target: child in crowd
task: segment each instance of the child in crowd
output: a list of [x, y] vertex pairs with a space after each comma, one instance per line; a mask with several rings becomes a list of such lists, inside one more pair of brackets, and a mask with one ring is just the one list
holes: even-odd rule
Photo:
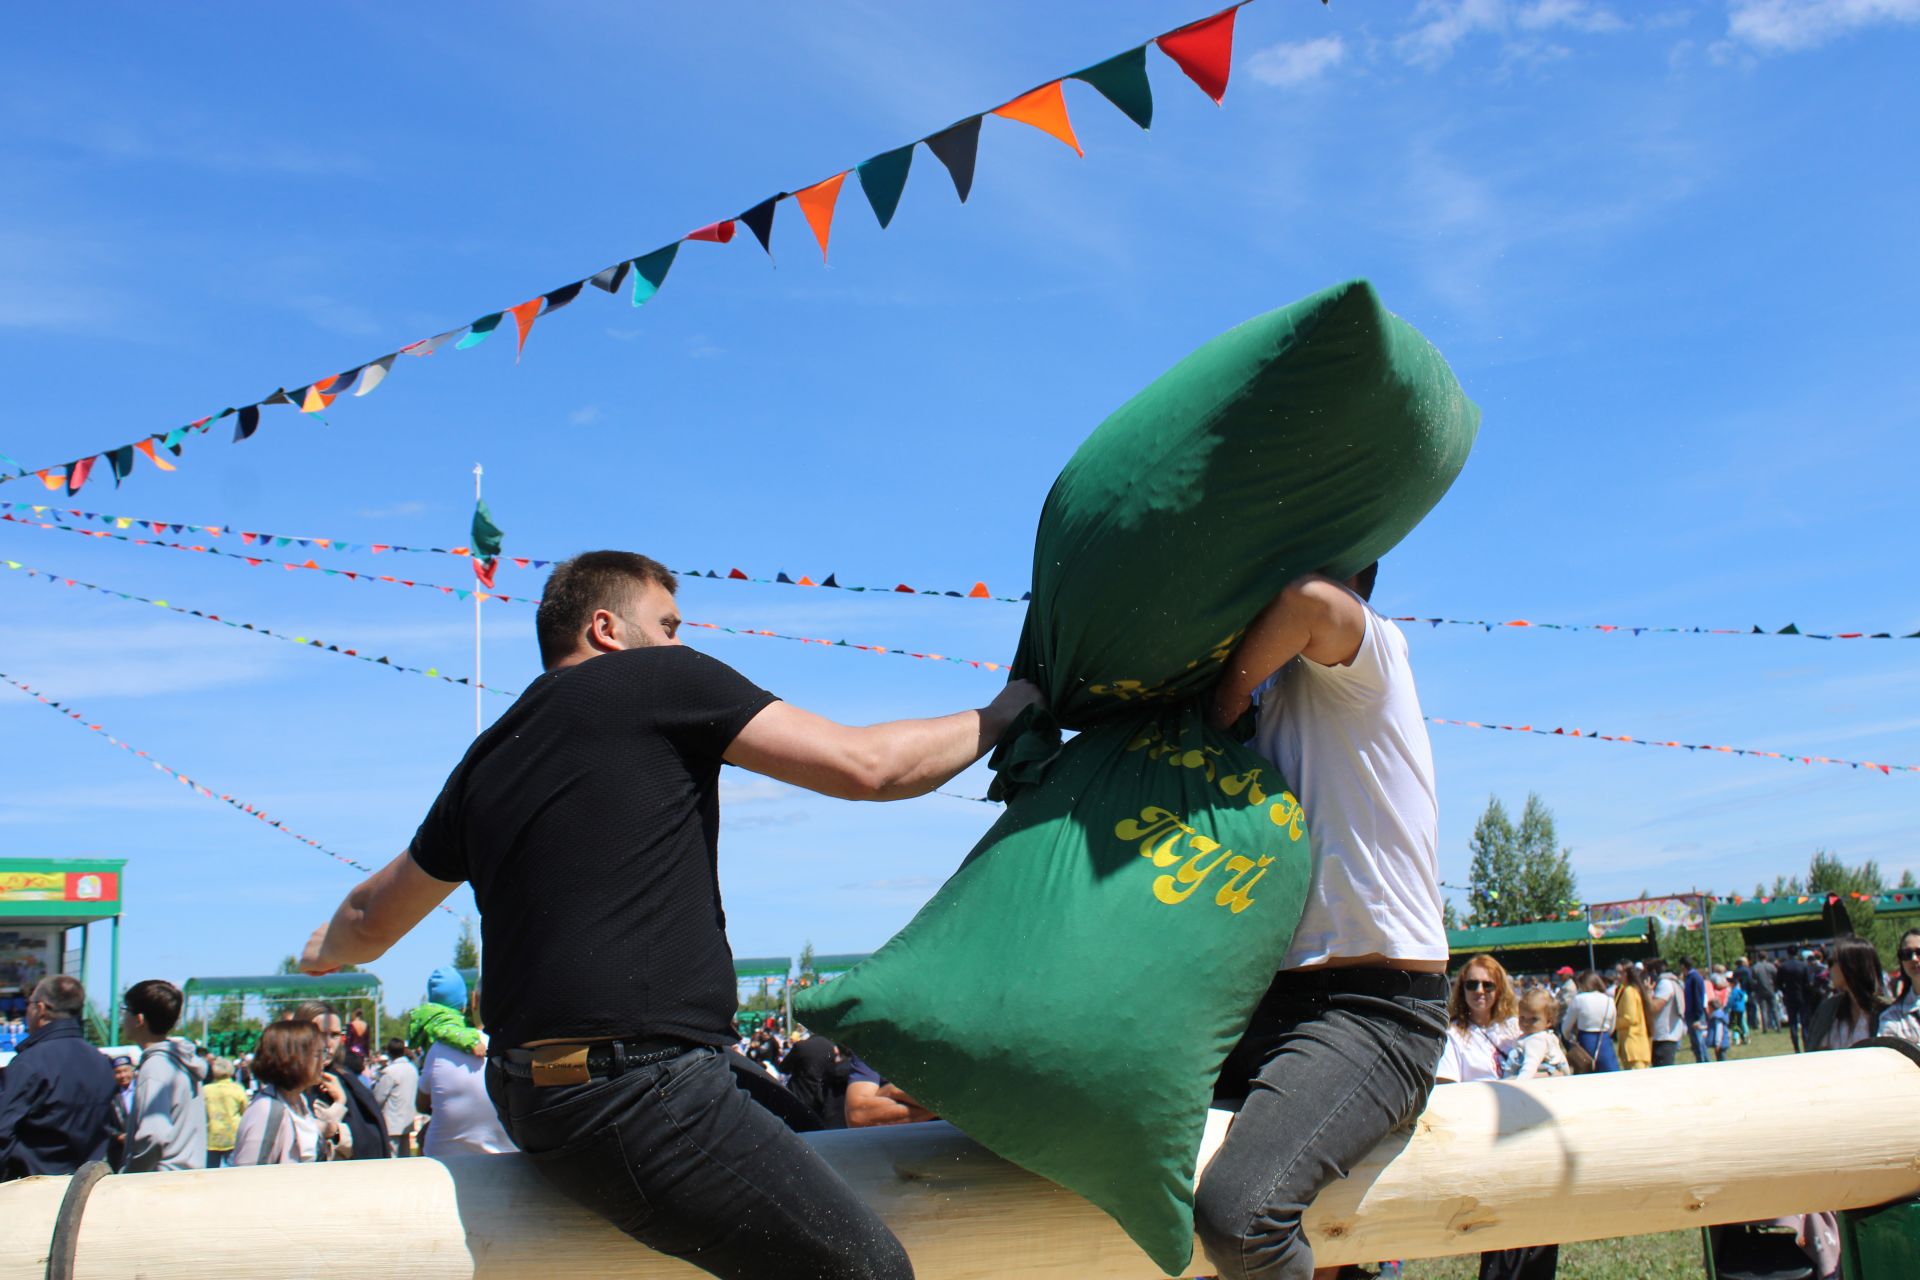
[[1519, 1000], [1518, 1019], [1521, 1036], [1504, 1055], [1501, 1073], [1503, 1079], [1529, 1078], [1536, 1076], [1571, 1075], [1571, 1068], [1560, 1040], [1553, 1030], [1560, 1012], [1554, 994], [1542, 989], [1527, 991]]
[[1751, 1040], [1747, 1022], [1748, 991], [1735, 984], [1730, 991], [1727, 1003], [1728, 1020], [1733, 1044], [1745, 1044]]
[[1708, 1023], [1706, 1039], [1708, 1048], [1713, 1052], [1715, 1061], [1725, 1061], [1731, 1044], [1730, 1017], [1728, 1010], [1720, 999], [1711, 999], [1709, 1003]]
[[414, 1009], [409, 1019], [406, 1039], [409, 1046], [423, 1056], [435, 1043], [443, 1043], [462, 1053], [484, 1058], [486, 1041], [483, 1033], [468, 1022], [463, 1010], [467, 1003], [467, 985], [459, 971], [450, 967], [440, 967], [430, 975], [427, 992], [428, 1002]]

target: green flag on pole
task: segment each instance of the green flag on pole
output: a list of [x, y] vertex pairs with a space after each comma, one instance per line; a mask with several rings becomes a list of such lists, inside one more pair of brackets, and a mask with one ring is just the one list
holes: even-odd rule
[[476, 558], [490, 559], [499, 555], [503, 540], [503, 530], [496, 525], [484, 500], [477, 500], [471, 528], [471, 551]]

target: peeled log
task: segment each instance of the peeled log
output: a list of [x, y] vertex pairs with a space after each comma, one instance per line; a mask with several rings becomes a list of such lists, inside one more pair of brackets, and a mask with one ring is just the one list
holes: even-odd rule
[[[1864, 1207], [1920, 1195], [1920, 1147], [1908, 1126], [1862, 1119], [1920, 1114], [1920, 1068], [1899, 1050], [1879, 1048], [1527, 1082], [1441, 1086], [1411, 1136], [1384, 1142], [1351, 1177], [1324, 1192], [1306, 1220], [1321, 1264], [1435, 1256], [1541, 1243], [1621, 1236], [1811, 1211]], [[262, 1275], [334, 1277], [342, 1238], [399, 1250], [410, 1280], [566, 1275], [569, 1280], [649, 1280], [705, 1274], [650, 1252], [549, 1190], [519, 1156], [438, 1161], [417, 1158], [103, 1179], [82, 1212], [72, 1275], [78, 1280], [225, 1280]], [[992, 1156], [943, 1123], [810, 1135], [826, 1159], [873, 1203], [904, 1242], [921, 1280], [1085, 1279], [1148, 1280], [1160, 1274], [1107, 1217], [1081, 1199]], [[0, 1280], [43, 1280], [57, 1211], [69, 1179], [37, 1178], [0, 1186]], [[1216, 1146], [1227, 1117], [1216, 1112], [1202, 1159]], [[1189, 1273], [1207, 1270], [1198, 1252]]]

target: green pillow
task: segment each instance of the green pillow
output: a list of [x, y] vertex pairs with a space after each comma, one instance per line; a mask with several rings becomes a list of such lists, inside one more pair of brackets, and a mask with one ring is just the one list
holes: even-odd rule
[[1322, 568], [1346, 578], [1392, 549], [1440, 499], [1459, 472], [1475, 438], [1480, 417], [1439, 353], [1406, 322], [1386, 311], [1369, 283], [1353, 280], [1247, 322], [1201, 346], [1111, 415], [1069, 460], [1046, 500], [1036, 537], [1032, 599], [1013, 673], [1041, 684], [1059, 721], [1076, 727], [1130, 714], [1143, 702], [1176, 701], [1209, 689], [1245, 625], [1293, 578]]
[[1207, 727], [1190, 707], [1084, 732], [1065, 744], [1037, 785], [1023, 789], [951, 879], [900, 933], [853, 971], [794, 997], [795, 1014], [812, 1029], [849, 1045], [886, 1077], [994, 1152], [1086, 1197], [1114, 1217], [1163, 1271], [1178, 1272], [1191, 1257], [1194, 1168], [1215, 1076], [1269, 984], [1297, 924], [1311, 869], [1300, 808], [1268, 762]]

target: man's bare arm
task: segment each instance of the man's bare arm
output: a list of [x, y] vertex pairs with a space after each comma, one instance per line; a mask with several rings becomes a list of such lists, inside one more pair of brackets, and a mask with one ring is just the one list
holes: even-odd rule
[[1290, 583], [1254, 620], [1229, 659], [1216, 687], [1209, 718], [1216, 728], [1227, 728], [1249, 708], [1253, 691], [1295, 657], [1302, 655], [1326, 667], [1351, 663], [1365, 635], [1366, 608], [1348, 588], [1320, 574], [1309, 574]]
[[896, 1086], [862, 1080], [849, 1083], [845, 1098], [846, 1121], [849, 1128], [928, 1121], [937, 1118]]
[[407, 851], [350, 891], [330, 921], [314, 931], [298, 964], [302, 973], [321, 974], [333, 972], [345, 964], [362, 964], [379, 958], [457, 888], [457, 883], [437, 880], [422, 870]]
[[729, 763], [820, 793], [849, 800], [894, 800], [921, 795], [936, 789], [985, 754], [1025, 706], [1041, 701], [1038, 690], [1026, 681], [1009, 683], [987, 707], [932, 719], [902, 720], [861, 727], [843, 725], [781, 701], [766, 706], [739, 733], [723, 756]]

